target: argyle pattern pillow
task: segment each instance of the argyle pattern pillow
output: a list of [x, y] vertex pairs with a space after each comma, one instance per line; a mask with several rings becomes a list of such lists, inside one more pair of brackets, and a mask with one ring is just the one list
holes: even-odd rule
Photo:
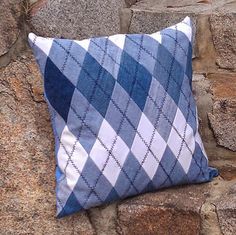
[[49, 107], [55, 138], [55, 149], [57, 162], [56, 173], [57, 216], [62, 217], [69, 214], [113, 201], [171, 186], [183, 184], [206, 182], [217, 176], [217, 170], [209, 167], [207, 157], [198, 130], [198, 119], [194, 100], [191, 88], [192, 70], [192, 47], [191, 43], [192, 31], [190, 19], [187, 17], [180, 23], [153, 34], [121, 34], [108, 37], [91, 38], [81, 41], [39, 37], [33, 34], [29, 34], [29, 41], [38, 63], [44, 79], [45, 96]]

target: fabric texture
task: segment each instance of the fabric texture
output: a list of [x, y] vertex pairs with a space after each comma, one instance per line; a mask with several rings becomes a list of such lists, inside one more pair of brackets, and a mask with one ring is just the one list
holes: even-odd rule
[[55, 138], [55, 149], [57, 162], [56, 177], [57, 216], [62, 217], [78, 211], [143, 193], [175, 185], [206, 182], [218, 175], [217, 170], [208, 166], [208, 160], [198, 130], [198, 120], [196, 106], [191, 89], [192, 77], [192, 28], [190, 18], [186, 17], [182, 22], [153, 34], [122, 34], [106, 37], [92, 38], [80, 41], [63, 39], [43, 38], [29, 33], [29, 42], [33, 50], [43, 76], [45, 96], [49, 107]]

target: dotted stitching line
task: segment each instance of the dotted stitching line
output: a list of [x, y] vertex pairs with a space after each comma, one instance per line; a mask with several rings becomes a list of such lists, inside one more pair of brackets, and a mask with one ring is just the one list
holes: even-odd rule
[[[159, 110], [165, 119], [169, 124], [174, 129], [177, 134], [184, 142], [187, 148], [191, 154], [192, 156], [193, 154], [193, 153], [191, 149], [189, 147], [187, 143], [183, 138], [180, 133], [179, 133], [177, 129], [168, 118], [165, 114], [160, 108], [157, 103], [145, 90], [141, 83], [137, 80], [138, 85], [140, 86], [148, 97], [153, 103], [156, 109], [157, 108]], [[110, 58], [111, 60], [122, 68], [130, 75], [132, 75], [124, 66], [116, 62], [112, 56], [108, 54], [107, 54]], [[137, 133], [145, 145], [147, 148], [148, 146], [144, 139], [140, 137], [142, 136], [141, 135], [136, 129]], [[202, 172], [202, 167], [198, 165], [198, 164], [195, 158], [193, 158], [196, 164]], [[135, 131], [135, 127], [132, 124], [128, 118], [127, 116], [126, 118], [129, 123], [134, 129]], [[94, 42], [93, 42], [96, 46], [102, 50], [103, 50], [99, 45]], [[158, 162], [159, 164], [159, 161], [153, 153], [152, 154], [153, 156]], [[192, 114], [195, 119], [197, 118], [195, 117], [197, 116], [193, 115], [193, 111]], [[123, 115], [122, 111], [118, 110], [122, 113]], [[165, 171], [163, 167], [161, 168]], [[152, 76], [156, 78], [156, 77], [152, 75]], [[184, 100], [187, 101], [187, 99]]]
[[[136, 132], [145, 145], [147, 148], [148, 146], [147, 142], [144, 139], [140, 133], [141, 132], [138, 132], [133, 124], [129, 119], [123, 112], [115, 102], [110, 96], [111, 95], [107, 94], [105, 90], [98, 84], [98, 86], [104, 94], [108, 96], [108, 97], [111, 101], [115, 107], [121, 114], [125, 116], [126, 119], [132, 127]], [[94, 80], [94, 78], [89, 74], [87, 70], [83, 68], [79, 62], [78, 62], [74, 56], [70, 54], [70, 56], [81, 68], [82, 69], [83, 69], [88, 76]], [[167, 174], [164, 168], [159, 160], [155, 155], [153, 152], [153, 151], [150, 150], [150, 152], [156, 160], [160, 165], [160, 166], [166, 174], [167, 176]], [[58, 44], [58, 45], [66, 51], [66, 50], [62, 45]], [[68, 54], [68, 51], [67, 52]]]
[[[148, 147], [148, 148], [140, 165], [134, 176], [133, 181], [135, 181], [147, 158], [148, 154], [153, 142], [155, 136], [155, 132], [160, 120], [161, 112], [159, 112], [155, 120], [155, 122], [151, 137]], [[162, 101], [160, 109], [162, 111], [167, 97], [167, 93], [169, 88], [170, 80], [170, 75], [172, 71], [173, 68], [174, 60], [176, 52], [176, 45], [175, 43], [174, 53], [174, 57], [173, 55], [170, 67], [170, 71], [168, 75], [167, 81], [167, 85], [165, 90], [165, 94]], [[170, 177], [168, 173], [167, 175], [167, 179], [168, 177], [172, 186], [173, 184], [173, 182]], [[130, 186], [127, 191], [126, 191], [124, 195], [125, 195], [129, 192], [130, 188]], [[126, 37], [129, 39], [131, 39], [128, 36]], [[176, 31], [177, 33], [177, 28]]]

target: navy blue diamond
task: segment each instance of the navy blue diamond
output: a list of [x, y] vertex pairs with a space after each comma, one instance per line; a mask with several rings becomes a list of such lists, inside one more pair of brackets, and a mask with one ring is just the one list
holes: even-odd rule
[[175, 59], [167, 49], [162, 45], [160, 45], [158, 49], [157, 57], [157, 61], [156, 65], [154, 69], [154, 73], [156, 76], [156, 78], [171, 97], [175, 102], [177, 106], [178, 104], [179, 99], [181, 84], [182, 86], [182, 82], [184, 75], [184, 71], [181, 65]]
[[47, 60], [44, 77], [45, 79], [44, 83], [45, 89], [45, 93], [48, 100], [53, 107], [60, 115], [64, 120], [66, 122], [67, 122], [67, 118], [70, 107], [70, 105], [73, 94], [75, 88], [73, 84], [69, 81], [53, 63], [49, 57]]
[[87, 99], [98, 111], [104, 118], [109, 104], [111, 95], [115, 84], [115, 81], [111, 74], [106, 71], [89, 53], [87, 53], [84, 60], [83, 67], [80, 74], [77, 85], [78, 90], [84, 95]]
[[[150, 72], [148, 72], [146, 68], [142, 66], [139, 62], [135, 60], [128, 54], [124, 51], [123, 51], [121, 59], [122, 69], [119, 70], [118, 78], [117, 80], [121, 86], [122, 86], [135, 102], [139, 107], [142, 111], [144, 107], [146, 102], [147, 96], [151, 82], [151, 80], [152, 76], [151, 76]], [[129, 71], [129, 73], [126, 72]]]

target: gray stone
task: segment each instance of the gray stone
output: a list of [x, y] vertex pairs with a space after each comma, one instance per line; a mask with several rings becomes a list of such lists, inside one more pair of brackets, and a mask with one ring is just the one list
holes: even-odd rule
[[129, 29], [129, 33], [153, 33], [182, 21], [186, 16], [186, 14], [184, 13], [169, 14], [161, 12], [157, 12], [153, 11], [153, 12], [132, 9], [133, 12], [131, 21]]
[[[193, 83], [192, 83], [194, 96], [197, 104], [199, 121], [199, 128], [200, 132], [208, 157], [220, 171], [224, 179], [229, 180], [236, 177], [235, 173], [236, 171], [236, 167], [235, 163], [236, 157], [236, 153], [224, 147], [221, 147], [218, 142], [216, 134], [214, 135], [213, 130], [214, 132], [218, 129], [215, 128], [215, 130], [212, 128], [213, 122], [211, 122], [213, 107], [213, 100], [216, 96], [212, 89], [216, 89], [216, 85], [213, 86], [213, 74], [207, 76], [205, 75], [193, 73], [193, 78]], [[220, 90], [219, 85], [221, 85], [221, 93], [222, 97], [227, 98], [229, 94], [232, 100], [234, 93], [233, 89], [234, 83], [232, 79], [228, 79], [221, 74], [215, 74], [214, 82], [218, 81], [218, 90]], [[222, 140], [231, 139], [231, 144], [235, 135], [233, 130], [229, 126], [230, 130], [228, 132], [232, 132], [228, 137], [226, 134]], [[233, 120], [234, 116], [233, 113], [230, 117], [230, 112], [227, 119]], [[223, 128], [220, 121], [218, 123], [219, 128]], [[211, 124], [211, 128], [209, 125], [209, 116]], [[223, 122], [224, 127], [228, 122]], [[225, 87], [225, 91], [222, 93], [224, 87]], [[223, 113], [219, 113], [220, 115], [224, 115]], [[214, 115], [215, 121], [216, 119]], [[219, 78], [222, 77], [222, 79]], [[217, 160], [217, 162], [214, 161]]]
[[197, 72], [205, 72], [210, 73], [208, 72], [213, 72], [217, 69], [216, 62], [216, 56], [215, 49], [214, 45], [212, 41], [212, 36], [209, 19], [209, 15], [207, 14], [200, 14], [197, 16], [196, 25], [196, 34], [194, 50], [193, 69]]
[[[229, 190], [229, 195], [233, 194], [236, 195], [236, 183], [232, 185]], [[235, 175], [236, 177], [236, 172]]]
[[7, 53], [11, 47], [16, 41], [18, 37], [19, 34], [18, 21], [20, 14], [21, 9], [20, 6], [19, 1], [14, 0], [10, 2], [10, 1], [5, 0], [1, 0], [0, 5], [0, 32], [0, 56], [1, 56]]
[[117, 207], [115, 203], [105, 206], [102, 206], [95, 208], [90, 209], [88, 213], [89, 213], [90, 220], [96, 230], [96, 233], [100, 235], [116, 235], [116, 228], [117, 224], [116, 222], [117, 212], [116, 207]]
[[72, 235], [75, 231], [79, 234], [92, 235], [94, 231], [88, 217], [85, 213], [81, 213], [61, 219], [56, 219], [55, 180], [54, 139], [51, 127], [48, 110], [43, 98], [42, 81], [37, 65], [31, 55], [27, 55], [20, 57], [16, 61], [12, 62], [5, 68], [0, 69], [0, 131], [0, 148], [1, 156], [0, 167], [1, 171], [0, 178], [1, 185], [0, 202], [0, 234], [61, 234]]
[[[221, 177], [225, 180], [230, 181], [235, 180], [236, 178], [236, 153], [232, 151], [230, 151], [231, 153], [231, 160], [230, 157], [226, 155], [222, 155], [221, 158], [223, 160], [219, 160], [215, 162], [212, 162], [212, 165], [213, 163], [215, 167], [219, 169]], [[216, 147], [215, 150], [216, 153], [219, 148]], [[226, 148], [222, 148], [220, 149], [225, 149], [227, 152], [227, 149]]]
[[121, 11], [120, 12], [120, 33], [124, 33], [124, 34], [129, 32], [129, 29], [132, 16], [132, 10], [131, 12], [130, 8], [125, 8]]
[[31, 18], [30, 23], [34, 32], [38, 34], [43, 36], [54, 37], [61, 37], [75, 39], [80, 39], [89, 37], [94, 36], [101, 36], [114, 34], [119, 33], [120, 29], [119, 18], [119, 13], [120, 9], [126, 6], [124, 0], [111, 0], [103, 1], [105, 0], [92, 1], [94, 0], [87, 1], [79, 0], [81, 1], [71, 0], [64, 1], [58, 0], [47, 0], [46, 3], [36, 9], [33, 8], [31, 12]]
[[[169, 10], [166, 5], [163, 1], [159, 2], [155, 1], [140, 1], [131, 7], [132, 12], [132, 16], [130, 22], [127, 33], [153, 33], [180, 22], [187, 16], [192, 17], [193, 27], [193, 39], [195, 39], [196, 29], [197, 17], [195, 11], [188, 12], [184, 11], [179, 11]], [[195, 55], [196, 49], [194, 49], [194, 57]], [[195, 40], [194, 40], [193, 44], [195, 45]]]
[[[139, 1], [135, 4], [131, 6], [132, 14], [131, 20], [126, 21], [127, 25], [129, 22], [128, 33], [152, 33], [160, 30], [168, 26], [175, 24], [183, 19], [184, 17], [189, 16], [193, 19], [194, 26], [193, 35], [194, 40], [193, 45], [194, 70], [200, 72], [215, 72], [217, 69], [216, 61], [221, 68], [235, 68], [235, 36], [235, 24], [236, 2], [228, 0], [221, 1], [221, 0], [208, 1], [182, 0], [145, 0], [143, 1]], [[230, 22], [226, 26], [225, 22]]]
[[133, 6], [134, 9], [138, 9], [142, 8], [144, 10], [150, 11], [172, 13], [177, 12], [193, 13], [200, 14], [204, 12], [206, 14], [210, 14], [213, 12], [226, 12], [230, 11], [231, 12], [236, 10], [235, 6], [235, 2], [231, 0], [211, 0], [207, 1], [185, 0], [144, 0], [142, 1], [138, 1], [138, 3]]
[[[216, 60], [219, 67], [228, 69], [232, 69], [236, 70], [236, 13], [227, 14], [217, 13], [219, 14], [212, 15], [210, 18], [211, 27], [212, 31], [212, 36], [217, 56]], [[236, 10], [236, 5], [235, 8]]]
[[129, 7], [133, 5], [140, 0], [125, 0], [125, 2], [128, 8]]
[[215, 205], [212, 203], [207, 202], [203, 204], [201, 208], [201, 219], [202, 223], [201, 228], [201, 235], [222, 235], [219, 224], [218, 223], [218, 219]]
[[198, 74], [194, 74], [193, 77], [193, 92], [196, 102], [198, 110], [199, 124], [200, 124], [199, 128], [201, 135], [205, 142], [203, 143], [207, 143], [209, 141], [214, 141], [211, 130], [208, 126], [208, 119], [207, 115], [210, 111], [211, 113], [212, 105], [212, 99], [211, 94], [209, 94], [210, 83], [209, 82], [203, 75]]
[[218, 201], [216, 205], [219, 222], [221, 230], [224, 235], [232, 235], [236, 234], [236, 194], [230, 194], [228, 195], [223, 195], [220, 201]]

